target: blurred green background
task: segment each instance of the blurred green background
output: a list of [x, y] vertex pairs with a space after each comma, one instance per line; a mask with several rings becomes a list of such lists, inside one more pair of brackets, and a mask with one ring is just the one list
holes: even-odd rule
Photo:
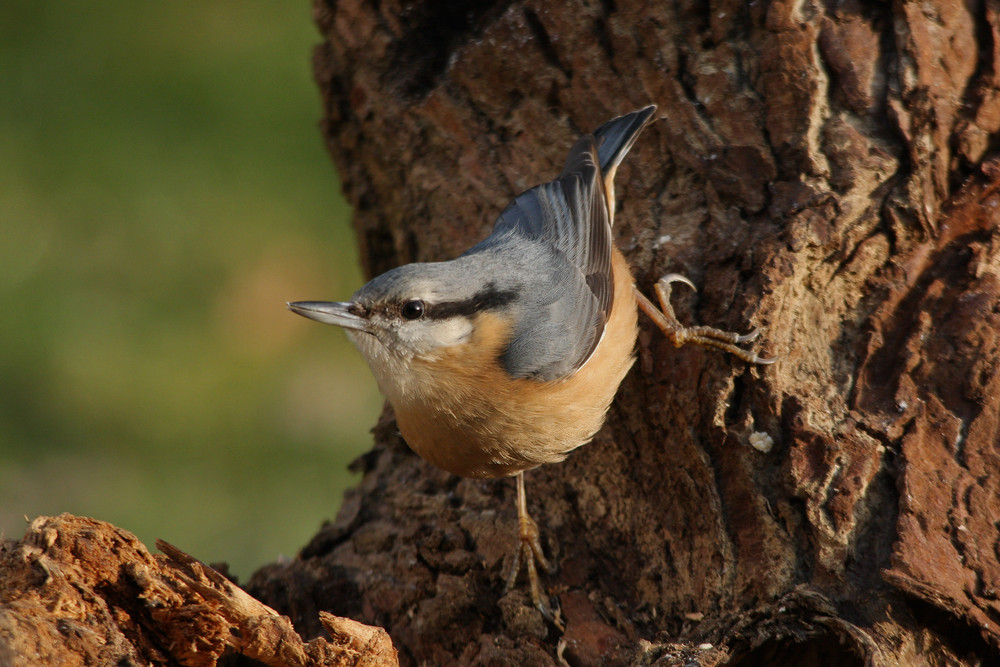
[[181, 1], [166, 3], [90, 3], [7, 0], [0, 9], [0, 531], [9, 538], [23, 534], [25, 517], [68, 511], [107, 520], [136, 533], [148, 545], [161, 537], [205, 561], [228, 561], [241, 578], [280, 555], [294, 555], [325, 519], [334, 517], [344, 488], [353, 482], [345, 466], [367, 447], [380, 402], [368, 370], [340, 331], [293, 316], [284, 307], [285, 300], [347, 298], [361, 283], [349, 213], [316, 124], [322, 111], [310, 67], [311, 48], [320, 40], [307, 2]]

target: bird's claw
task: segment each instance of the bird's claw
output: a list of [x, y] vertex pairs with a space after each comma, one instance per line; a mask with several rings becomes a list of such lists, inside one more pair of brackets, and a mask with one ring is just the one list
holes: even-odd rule
[[557, 568], [554, 561], [550, 561], [545, 555], [541, 543], [538, 525], [527, 512], [523, 478], [523, 472], [517, 476], [518, 486], [518, 544], [510, 570], [506, 578], [504, 593], [509, 593], [513, 589], [522, 568], [527, 571], [531, 598], [534, 606], [545, 618], [559, 629], [564, 630], [560, 611], [557, 606], [554, 611], [547, 596], [542, 589], [538, 572], [538, 565], [548, 573], [553, 574]]
[[669, 285], [674, 282], [680, 282], [690, 287], [692, 290], [697, 292], [697, 289], [693, 282], [684, 275], [675, 273], [671, 273], [663, 276], [659, 279], [658, 283], [669, 290]]
[[670, 303], [671, 283], [680, 282], [696, 290], [694, 284], [682, 274], [671, 273], [660, 278], [654, 286], [660, 305], [658, 309], [637, 287], [633, 288], [639, 308], [656, 324], [676, 347], [689, 343], [716, 348], [732, 354], [748, 363], [766, 365], [774, 363], [778, 357], [762, 357], [738, 346], [757, 340], [761, 332], [759, 326], [747, 334], [740, 334], [711, 327], [699, 326], [686, 327], [679, 322]]
[[543, 591], [538, 571], [539, 566], [545, 571], [550, 574], [554, 573], [556, 568], [544, 555], [540, 542], [538, 528], [534, 521], [529, 518], [530, 526], [527, 530], [528, 536], [526, 536], [525, 525], [522, 521], [519, 533], [519, 543], [510, 569], [507, 575], [504, 593], [509, 593], [514, 587], [521, 570], [526, 570], [528, 576], [529, 588], [533, 606], [542, 614], [544, 618], [561, 629], [563, 628], [558, 610], [554, 611], [548, 597]]

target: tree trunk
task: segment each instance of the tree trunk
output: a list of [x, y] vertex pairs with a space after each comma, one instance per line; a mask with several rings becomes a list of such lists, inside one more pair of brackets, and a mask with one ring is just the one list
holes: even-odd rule
[[249, 589], [315, 633], [319, 608], [387, 628], [407, 664], [531, 664], [663, 661], [659, 664], [942, 664], [985, 660], [998, 649], [998, 451], [1000, 404], [999, 168], [989, 160], [1000, 127], [998, 3], [921, 3], [680, 1], [654, 9], [636, 0], [596, 3], [459, 3], [318, 0], [315, 11], [326, 40], [315, 52], [315, 66], [325, 105], [324, 132], [352, 206], [365, 269], [371, 276], [401, 263], [452, 258], [488, 234], [499, 211], [516, 194], [555, 175], [574, 140], [613, 116], [656, 102], [661, 117], [640, 138], [618, 174], [617, 240], [645, 292], [662, 273], [682, 272], [700, 287], [675, 298], [681, 320], [739, 330], [762, 326], [762, 353], [780, 356], [774, 366], [754, 367], [704, 349], [673, 349], [645, 321], [634, 366], [600, 435], [566, 461], [528, 473], [529, 502], [562, 567], [544, 581], [561, 602], [566, 634], [543, 622], [520, 589], [504, 598], [502, 578], [516, 530], [513, 481], [466, 481], [435, 470], [406, 449], [388, 412], [376, 430], [376, 448], [359, 462], [366, 475], [341, 512], [291, 564], [269, 566], [255, 576]]

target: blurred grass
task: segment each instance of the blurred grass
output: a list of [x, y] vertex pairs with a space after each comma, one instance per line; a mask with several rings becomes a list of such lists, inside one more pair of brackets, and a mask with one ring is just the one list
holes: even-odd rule
[[0, 10], [0, 532], [9, 537], [21, 536], [25, 517], [66, 511], [105, 519], [134, 532], [149, 545], [159, 536], [206, 561], [227, 560], [241, 577], [281, 554], [293, 555], [325, 518], [332, 518], [350, 478], [346, 464], [367, 448], [380, 401], [368, 370], [340, 332], [297, 318], [284, 308], [285, 300], [346, 298], [361, 283], [347, 206], [316, 126], [322, 109], [310, 69], [311, 47], [319, 41], [307, 3], [200, 1], [106, 4], [8, 0]]

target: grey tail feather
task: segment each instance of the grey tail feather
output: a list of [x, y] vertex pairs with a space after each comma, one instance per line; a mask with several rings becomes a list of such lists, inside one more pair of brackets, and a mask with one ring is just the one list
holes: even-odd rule
[[602, 172], [606, 174], [613, 173], [619, 164], [630, 149], [638, 135], [650, 120], [657, 108], [654, 104], [644, 108], [608, 121], [595, 130], [593, 134], [598, 150], [598, 155]]

